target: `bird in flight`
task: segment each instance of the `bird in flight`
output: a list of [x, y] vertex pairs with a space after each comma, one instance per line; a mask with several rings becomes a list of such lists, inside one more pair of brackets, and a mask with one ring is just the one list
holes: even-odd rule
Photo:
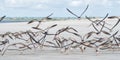
[[81, 17], [87, 10], [89, 6], [88, 4], [87, 6], [83, 12], [82, 12], [80, 16], [77, 15], [67, 8], [66, 8], [69, 13], [70, 11], [70, 13], [78, 18], [82, 18]]
[[6, 16], [5, 15], [0, 18], [0, 23]]

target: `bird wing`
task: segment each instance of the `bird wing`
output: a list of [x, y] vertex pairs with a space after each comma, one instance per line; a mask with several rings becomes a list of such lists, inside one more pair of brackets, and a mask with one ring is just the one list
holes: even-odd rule
[[117, 26], [119, 24], [120, 20], [120, 18], [115, 25], [111, 28], [111, 30]]
[[52, 13], [45, 18], [48, 18], [54, 14]]
[[96, 24], [100, 24], [102, 22], [108, 17], [109, 13], [107, 13], [105, 17]]
[[7, 16], [4, 16], [0, 18], [0, 23], [5, 17]]
[[75, 14], [67, 8], [66, 8], [69, 13], [70, 11], [70, 13], [78, 18], [79, 18], [79, 16]]
[[86, 12], [89, 6], [88, 4], [87, 6], [83, 12], [81, 13], [80, 17]]

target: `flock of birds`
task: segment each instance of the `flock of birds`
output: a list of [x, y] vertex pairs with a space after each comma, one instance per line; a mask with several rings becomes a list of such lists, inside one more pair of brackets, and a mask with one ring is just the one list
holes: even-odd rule
[[[33, 20], [29, 21], [28, 24], [30, 24], [34, 22], [38, 22], [37, 26], [31, 28], [37, 31], [27, 30], [29, 31], [22, 31], [13, 33], [11, 32], [7, 32], [3, 34], [0, 34], [0, 49], [1, 55], [3, 55], [7, 52], [6, 51], [14, 49], [9, 47], [15, 47], [15, 51], [16, 50], [20, 51], [36, 49], [46, 47], [59, 49], [62, 52], [68, 54], [71, 49], [74, 49], [79, 48], [82, 53], [87, 49], [85, 48], [90, 48], [95, 49], [96, 54], [98, 54], [100, 50], [108, 50], [106, 49], [116, 50], [116, 49], [120, 50], [120, 39], [119, 30], [115, 32], [112, 32], [117, 25], [119, 24], [120, 20], [120, 18], [116, 16], [110, 16], [108, 17], [109, 14], [107, 13], [105, 17], [103, 19], [99, 20], [93, 20], [89, 17], [85, 16], [87, 20], [89, 20], [91, 22], [90, 27], [91, 25], [93, 29], [94, 27], [94, 31], [87, 32], [84, 36], [83, 34], [83, 36], [78, 33], [79, 31], [73, 27], [68, 26], [57, 30], [57, 31], [54, 32], [56, 33], [49, 33], [51, 29], [52, 29], [58, 25], [56, 24], [54, 24], [44, 29], [40, 28], [41, 23], [43, 23], [43, 20], [53, 19], [49, 17], [52, 15], [54, 14], [52, 12], [50, 15], [40, 20], [41, 21]], [[115, 25], [111, 26], [113, 27], [109, 27], [105, 26], [109, 23], [106, 22], [106, 19], [117, 19]], [[83, 12], [82, 12], [80, 16], [77, 15], [73, 13], [70, 9], [66, 8], [68, 12], [75, 16], [80, 20], [81, 16], [86, 12], [89, 6], [88, 4], [86, 8]], [[61, 35], [65, 33], [68, 33], [75, 36], [76, 37], [67, 37]], [[54, 38], [50, 38], [53, 40], [48, 40], [45, 38], [49, 36], [51, 36]], [[99, 37], [99, 35], [107, 35], [107, 37]], [[3, 16], [0, 20], [0, 23], [5, 17], [7, 16]], [[9, 43], [12, 41], [18, 41], [13, 43]], [[74, 38], [77, 37], [77, 39]], [[21, 42], [19, 42], [19, 41], [23, 41]], [[91, 38], [92, 36], [92, 40]], [[95, 35], [97, 36], [94, 36]]]

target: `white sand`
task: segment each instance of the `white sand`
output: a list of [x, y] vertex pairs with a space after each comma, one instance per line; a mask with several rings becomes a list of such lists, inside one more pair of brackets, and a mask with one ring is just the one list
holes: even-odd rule
[[[44, 49], [43, 51], [39, 50], [34, 52], [35, 51], [25, 51], [22, 55], [18, 55], [21, 53], [18, 51], [7, 51], [5, 55], [4, 56], [0, 56], [0, 60], [120, 60], [120, 51], [110, 52], [103, 51], [100, 55], [96, 56], [95, 52], [92, 49], [92, 53], [91, 50], [86, 50], [88, 51], [82, 54], [79, 50], [77, 50], [73, 51], [68, 54], [69, 55], [62, 54], [58, 51], [54, 49], [48, 48]], [[61, 28], [64, 27], [70, 26], [73, 27], [78, 30], [80, 35], [82, 35], [89, 31], [93, 30], [93, 28], [88, 26], [90, 25], [89, 24], [92, 22], [81, 20], [82, 21], [74, 20], [76, 21], [70, 20], [66, 21], [55, 21], [43, 22], [42, 25], [39, 26], [42, 28], [46, 28], [44, 27], [50, 26], [54, 24], [58, 24], [58, 26], [53, 28], [53, 29], [50, 30], [50, 33], [56, 33], [54, 32]], [[28, 25], [27, 22], [24, 22], [20, 23], [0, 23], [0, 33], [11, 32], [18, 32], [20, 31], [33, 30], [30, 28], [37, 25], [37, 22], [33, 23]], [[119, 30], [120, 30], [119, 25], [120, 27], [120, 23], [117, 27], [116, 26], [113, 32]], [[114, 21], [110, 20], [109, 22], [108, 20], [108, 23], [113, 24], [115, 24], [116, 21]]]

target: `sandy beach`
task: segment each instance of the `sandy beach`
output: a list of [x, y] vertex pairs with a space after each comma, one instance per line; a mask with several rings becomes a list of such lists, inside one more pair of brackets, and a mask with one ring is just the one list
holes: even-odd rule
[[[46, 48], [48, 47], [44, 48], [41, 51], [40, 49], [34, 50], [35, 49], [31, 50], [27, 50], [23, 51], [23, 54], [20, 53], [22, 52], [16, 51], [7, 51], [4, 56], [1, 56], [0, 54], [0, 60], [17, 60], [15, 59], [20, 60], [75, 60], [73, 59], [78, 60], [120, 60], [119, 54], [120, 56], [120, 50], [118, 51], [113, 51], [115, 52], [106, 50], [105, 51], [101, 51], [101, 52], [97, 57], [95, 51], [93, 49], [89, 49], [89, 47], [84, 53], [80, 53], [82, 52], [78, 49], [73, 50], [68, 53], [70, 54], [65, 55], [67, 54], [62, 53], [58, 50], [53, 48]], [[87, 33], [85, 32], [94, 31], [94, 28], [93, 27], [89, 27], [89, 26], [91, 23], [90, 21], [86, 20], [67, 20], [65, 21], [48, 21], [42, 22], [40, 26], [39, 27], [43, 29], [47, 27], [52, 25], [57, 24], [57, 26], [51, 29], [50, 29], [49, 33], [55, 33], [58, 29], [69, 26], [75, 28], [78, 32], [78, 34], [83, 35]], [[0, 23], [0, 34], [3, 34], [7, 32], [13, 32], [28, 31], [28, 30], [37, 31], [37, 30], [31, 28], [35, 26], [36, 26], [38, 22], [30, 23], [32, 24], [26, 24], [29, 22], [18, 22], [16, 23]], [[107, 20], [108, 23], [112, 25], [108, 26], [109, 27], [116, 23], [116, 20]], [[118, 25], [114, 28], [114, 29], [111, 34], [119, 30], [120, 30], [120, 24]], [[65, 35], [64, 33], [64, 37], [71, 37], [74, 35], [71, 35], [66, 33]], [[49, 35], [46, 39], [46, 40], [51, 41], [52, 41], [51, 35], [49, 38]], [[14, 41], [17, 42], [19, 41]], [[12, 43], [14, 42], [9, 42]]]

